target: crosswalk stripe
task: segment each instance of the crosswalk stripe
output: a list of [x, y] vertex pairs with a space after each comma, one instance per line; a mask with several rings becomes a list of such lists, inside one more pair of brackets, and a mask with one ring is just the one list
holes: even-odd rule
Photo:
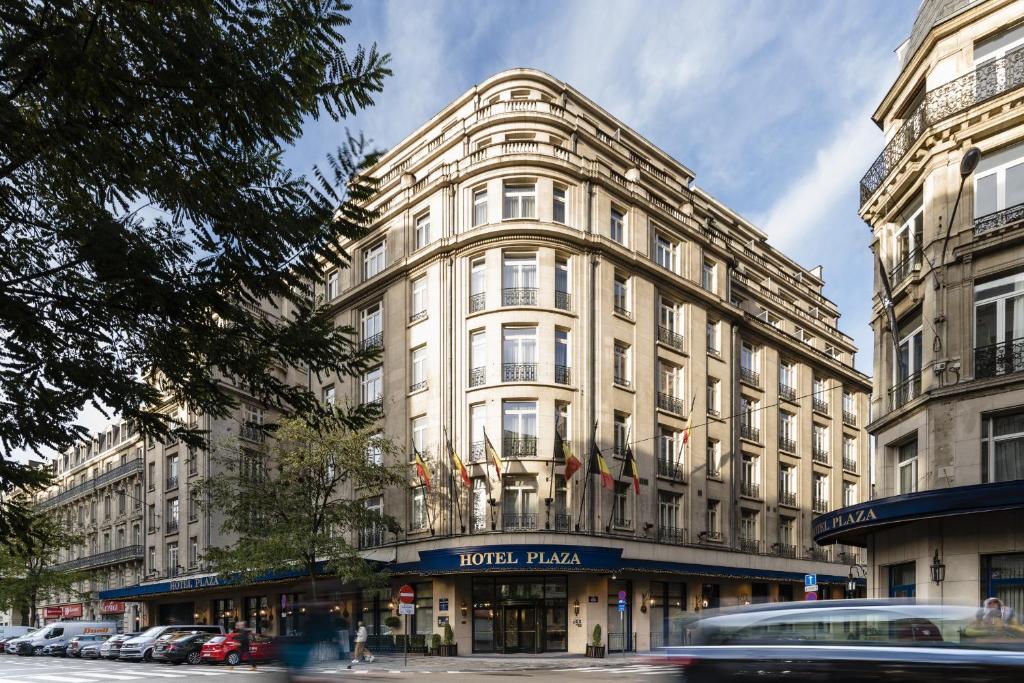
[[32, 683], [31, 681], [2, 677], [0, 677], [0, 683]]
[[95, 678], [82, 678], [71, 676], [64, 674], [60, 675], [48, 674], [31, 674], [27, 677], [34, 679], [45, 681], [52, 681], [56, 683], [95, 683]]

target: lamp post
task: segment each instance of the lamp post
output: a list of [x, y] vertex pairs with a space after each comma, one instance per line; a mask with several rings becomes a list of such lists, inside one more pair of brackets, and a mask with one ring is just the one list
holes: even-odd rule
[[846, 586], [846, 599], [852, 599], [856, 597], [857, 587], [857, 578], [866, 578], [866, 571], [864, 567], [858, 564], [852, 564], [849, 569], [848, 580]]
[[952, 211], [949, 218], [941, 255], [939, 261], [939, 265], [944, 265], [945, 261], [945, 257], [953, 223], [962, 195], [963, 189], [967, 178], [974, 172], [977, 167], [981, 157], [981, 151], [976, 147], [971, 147], [965, 153], [961, 161], [959, 169], [961, 180]]
[[935, 549], [933, 560], [930, 567], [932, 580], [936, 585], [940, 585], [944, 581], [946, 572], [946, 566], [942, 561], [939, 554], [939, 550]]

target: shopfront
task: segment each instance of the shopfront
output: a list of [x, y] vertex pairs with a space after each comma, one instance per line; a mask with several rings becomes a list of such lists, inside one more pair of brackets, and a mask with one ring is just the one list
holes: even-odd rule
[[472, 624], [473, 652], [490, 653], [527, 653], [566, 652], [568, 629], [567, 576], [512, 576], [499, 578], [484, 576], [472, 578], [473, 617]]

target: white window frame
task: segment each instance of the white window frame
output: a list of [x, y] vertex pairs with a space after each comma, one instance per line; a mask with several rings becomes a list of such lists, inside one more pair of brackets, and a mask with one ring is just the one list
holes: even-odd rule
[[702, 265], [702, 285], [704, 289], [713, 292], [717, 292], [717, 264], [707, 259], [704, 259]]
[[363, 403], [371, 403], [383, 399], [383, 366], [380, 365], [367, 371], [363, 376], [361, 382], [361, 398]]
[[630, 297], [630, 280], [629, 276], [615, 273], [613, 279], [613, 304], [616, 310], [626, 312], [627, 314], [631, 312]]
[[843, 479], [843, 489], [842, 493], [843, 499], [843, 506], [848, 507], [857, 503], [857, 483]]
[[720, 322], [716, 320], [708, 320], [706, 326], [706, 335], [707, 351], [714, 354], [720, 353]]
[[789, 464], [781, 464], [779, 470], [780, 494], [796, 494], [796, 467]]
[[514, 434], [517, 438], [537, 436], [537, 401], [504, 400], [502, 404], [502, 417], [503, 431]]
[[414, 237], [414, 250], [418, 250], [425, 247], [431, 243], [431, 216], [429, 210], [420, 214], [415, 218]]
[[829, 453], [829, 426], [814, 423], [812, 426], [812, 443], [814, 448], [818, 451], [824, 453]]
[[654, 261], [660, 266], [674, 273], [678, 273], [678, 255], [679, 247], [677, 243], [662, 232], [655, 230], [654, 239]]
[[537, 357], [538, 328], [534, 326], [504, 326], [502, 330], [502, 363], [507, 364], [537, 364]]
[[537, 191], [537, 184], [532, 181], [508, 181], [503, 184], [503, 220], [518, 219], [536, 219]]
[[417, 315], [426, 312], [428, 304], [427, 293], [427, 277], [424, 275], [415, 279], [411, 284], [411, 294], [412, 314]]
[[410, 523], [411, 531], [420, 531], [428, 528], [429, 522], [427, 511], [427, 506], [426, 491], [424, 486], [415, 486], [410, 496]]
[[615, 341], [613, 345], [613, 378], [616, 380], [621, 380], [628, 386], [631, 382], [630, 346], [623, 342]]
[[382, 302], [377, 302], [362, 309], [360, 313], [360, 319], [361, 339], [365, 341], [383, 332], [383, 306]]
[[796, 418], [794, 414], [779, 410], [780, 437], [787, 440], [795, 442], [795, 426]]
[[829, 478], [827, 474], [816, 473], [812, 473], [812, 490], [816, 499], [821, 501], [828, 507], [830, 502], [829, 489]]
[[706, 398], [707, 402], [707, 409], [710, 411], [720, 411], [720, 381], [716, 378], [708, 377], [707, 384], [707, 394]]
[[478, 227], [488, 223], [488, 195], [486, 187], [482, 188], [477, 188], [472, 191], [472, 227]]
[[758, 347], [750, 342], [741, 341], [741, 354], [740, 359], [741, 363], [741, 367], [752, 372], [760, 372], [760, 355]]
[[[553, 222], [561, 224], [567, 224], [568, 220], [567, 210], [568, 212], [568, 192], [567, 187], [555, 184], [552, 189], [552, 218]], [[561, 218], [558, 217], [560, 207], [561, 211]]]
[[684, 328], [685, 330], [685, 324], [683, 310], [683, 305], [676, 302], [666, 297], [659, 295], [658, 316], [659, 326], [679, 335]]
[[331, 270], [326, 277], [325, 292], [325, 297], [327, 301], [330, 301], [337, 297], [339, 293], [339, 274], [338, 270]]
[[482, 257], [472, 259], [470, 266], [470, 290], [471, 295], [483, 294], [486, 290], [486, 260]]
[[417, 385], [423, 382], [427, 381], [427, 347], [425, 344], [412, 349], [410, 353], [411, 385]]
[[471, 369], [480, 369], [486, 367], [487, 353], [486, 334], [486, 330], [476, 330], [471, 332], [470, 337], [470, 365]]
[[609, 235], [612, 240], [620, 244], [625, 244], [627, 236], [626, 233], [626, 212], [613, 205], [610, 210], [609, 225]]
[[[895, 447], [895, 475], [896, 491], [899, 495], [917, 492], [918, 488], [920, 453], [917, 438], [913, 440], [903, 443]], [[904, 449], [912, 444], [914, 445], [914, 455], [903, 459]], [[909, 486], [905, 490], [903, 472], [908, 469], [910, 473], [909, 480]]]
[[380, 273], [386, 268], [386, 240], [383, 239], [367, 247], [363, 251], [363, 279], [368, 280]]

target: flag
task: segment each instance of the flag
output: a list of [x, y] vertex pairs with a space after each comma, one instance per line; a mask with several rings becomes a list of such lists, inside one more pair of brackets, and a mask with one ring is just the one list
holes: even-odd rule
[[683, 432], [682, 441], [683, 445], [687, 444], [690, 438], [691, 425], [694, 407], [695, 405], [696, 395], [694, 395], [689, 412], [688, 413], [687, 418]]
[[485, 446], [485, 450], [489, 460], [494, 467], [499, 480], [502, 477], [503, 463], [501, 459], [486, 433], [484, 430]]
[[430, 489], [431, 475], [430, 471], [420, 452], [414, 447], [416, 469], [420, 480], [429, 492]]
[[565, 459], [565, 467], [564, 477], [567, 482], [581, 466], [581, 462], [572, 451], [570, 444], [563, 439], [557, 428], [555, 429], [555, 454], [562, 453]]
[[627, 445], [624, 466], [624, 470], [632, 477], [634, 490], [636, 494], [640, 494], [640, 480], [635, 458], [631, 447]]
[[614, 479], [596, 443], [594, 443], [592, 448], [591, 459], [588, 471], [592, 474], [595, 470], [599, 472], [601, 476], [601, 482], [602, 486], [610, 490], [614, 490]]
[[456, 452], [449, 438], [447, 440], [447, 444], [450, 457], [454, 468], [458, 473], [462, 481], [467, 488], [471, 488], [472, 484], [470, 477], [466, 468], [461, 459]]

